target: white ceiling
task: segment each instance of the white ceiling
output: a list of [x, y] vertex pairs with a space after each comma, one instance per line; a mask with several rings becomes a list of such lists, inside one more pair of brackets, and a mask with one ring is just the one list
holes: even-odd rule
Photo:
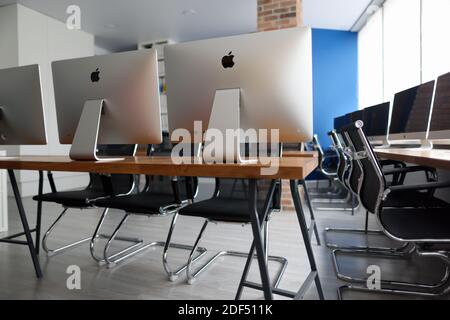
[[312, 26], [316, 28], [343, 30], [350, 30], [351, 28], [367, 8], [371, 0], [303, 0], [304, 21], [306, 25]]
[[[169, 38], [179, 42], [209, 38], [253, 32], [257, 30], [257, 0], [0, 0], [0, 6], [15, 3], [19, 3], [62, 21], [67, 19], [66, 9], [69, 5], [78, 4], [82, 11], [82, 29], [96, 36], [96, 41], [98, 45], [114, 51], [135, 47], [137, 42], [158, 40]], [[349, 30], [367, 7], [371, 0], [303, 0], [305, 24], [314, 28]], [[195, 14], [184, 15], [182, 11], [195, 10]], [[108, 25], [116, 25], [114, 29], [104, 27]]]
[[[26, 6], [62, 21], [66, 21], [67, 17], [66, 10], [69, 5], [77, 5], [81, 7], [82, 21], [82, 29], [96, 36], [98, 45], [114, 50], [119, 50], [136, 46], [136, 42], [151, 41], [170, 38], [178, 42], [253, 32], [257, 30], [257, 0], [15, 0], [0, 0], [0, 5], [18, 2]], [[194, 9], [196, 14], [183, 15], [183, 11]], [[104, 27], [112, 24], [118, 27], [114, 29]]]

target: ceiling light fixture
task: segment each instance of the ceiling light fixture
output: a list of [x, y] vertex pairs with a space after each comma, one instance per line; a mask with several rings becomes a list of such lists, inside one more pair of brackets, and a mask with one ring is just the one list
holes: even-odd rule
[[197, 14], [197, 11], [194, 9], [185, 9], [182, 11], [182, 15], [189, 16], [189, 15], [193, 15]]
[[117, 29], [117, 25], [110, 23], [112, 24], [108, 24], [104, 25], [105, 28], [110, 29]]

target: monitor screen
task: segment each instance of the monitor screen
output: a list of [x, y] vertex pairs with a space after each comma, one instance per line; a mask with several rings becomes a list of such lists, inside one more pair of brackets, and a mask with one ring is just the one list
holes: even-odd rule
[[339, 130], [345, 126], [350, 124], [351, 122], [350, 114], [348, 114], [334, 119], [334, 128], [335, 130]]
[[351, 118], [351, 122], [353, 123], [359, 121], [363, 121], [364, 119], [364, 110], [358, 110], [360, 111], [356, 111], [350, 114]]
[[417, 133], [426, 132], [428, 128], [428, 124], [432, 101], [435, 81], [432, 81], [427, 83], [420, 85], [398, 93], [395, 95], [394, 100], [390, 130], [389, 134]]
[[438, 78], [433, 109], [433, 114], [431, 122], [430, 130], [431, 132], [438, 131], [445, 131], [450, 130], [450, 72]]
[[390, 102], [385, 103], [370, 107], [364, 110], [364, 130], [368, 137], [387, 136], [389, 118]]

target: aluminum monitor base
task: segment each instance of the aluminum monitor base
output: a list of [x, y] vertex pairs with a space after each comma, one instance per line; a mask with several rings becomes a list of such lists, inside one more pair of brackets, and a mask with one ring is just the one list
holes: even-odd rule
[[[208, 131], [206, 133], [206, 139], [203, 156], [204, 161], [208, 163], [213, 163], [220, 159], [227, 163], [232, 162], [240, 164], [253, 164], [259, 162], [256, 160], [247, 160], [242, 157], [240, 147], [241, 140], [240, 111], [240, 107], [241, 89], [237, 88], [238, 89], [230, 89], [216, 90], [213, 106], [209, 123]], [[224, 145], [220, 148], [216, 141], [210, 142], [208, 138], [212, 132], [211, 130], [222, 132], [222, 137], [227, 137], [227, 130], [232, 130], [236, 132], [233, 143], [224, 139]], [[215, 154], [212, 158], [210, 153], [205, 151], [210, 149], [214, 148]]]
[[100, 127], [100, 123], [105, 101], [103, 98], [98, 100], [90, 100], [86, 101], [78, 125], [74, 138], [70, 152], [70, 159], [77, 161], [118, 161], [125, 159], [116, 157], [112, 158], [97, 157], [97, 150], [98, 136]]

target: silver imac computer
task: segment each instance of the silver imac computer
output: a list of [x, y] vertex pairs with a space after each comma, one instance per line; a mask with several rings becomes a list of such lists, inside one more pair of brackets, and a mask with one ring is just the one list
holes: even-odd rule
[[429, 133], [429, 139], [433, 144], [440, 145], [450, 145], [450, 73], [441, 76], [437, 79], [434, 102], [433, 107]]
[[73, 144], [69, 156], [74, 160], [119, 160], [114, 158], [107, 159], [97, 156], [97, 145], [116, 144], [158, 144], [162, 142], [161, 118], [157, 54], [156, 50], [145, 50], [53, 62], [52, 66], [60, 143], [65, 144]]
[[427, 139], [431, 109], [434, 94], [435, 82], [434, 80], [398, 93], [394, 96], [391, 120], [388, 139], [391, 145], [420, 144], [420, 149], [429, 149], [433, 147]]
[[[165, 50], [168, 102], [169, 129], [172, 134], [175, 129], [185, 129], [199, 138], [207, 129], [216, 129], [222, 132], [226, 129], [241, 130], [254, 129], [279, 130], [280, 143], [295, 143], [311, 141], [313, 136], [313, 93], [311, 28], [294, 28], [284, 30], [265, 32], [179, 44], [167, 46]], [[202, 121], [202, 133], [193, 127], [196, 121]], [[235, 161], [241, 162], [238, 147], [235, 151]], [[227, 154], [232, 151], [224, 150]]]
[[375, 146], [384, 146], [388, 145], [387, 138], [389, 121], [390, 111], [390, 102], [384, 103], [367, 108], [364, 111], [364, 130], [367, 136], [370, 143]]
[[47, 141], [43, 102], [40, 78], [40, 70], [38, 65], [32, 65], [28, 66], [0, 69], [0, 145], [46, 145]]

